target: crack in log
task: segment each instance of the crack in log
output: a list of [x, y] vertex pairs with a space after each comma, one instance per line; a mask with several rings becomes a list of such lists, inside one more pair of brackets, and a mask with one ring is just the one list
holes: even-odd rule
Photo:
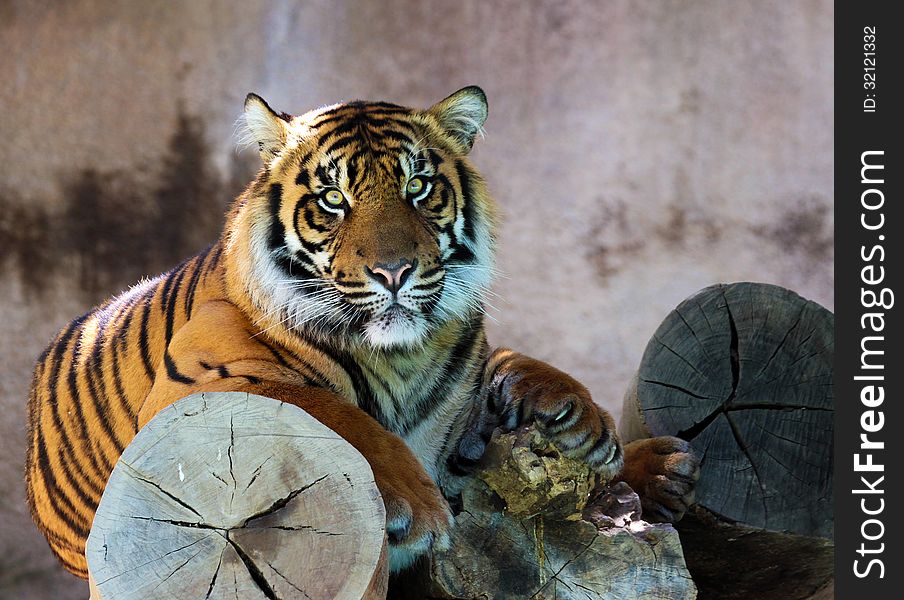
[[679, 431], [675, 436], [683, 440], [690, 442], [703, 432], [719, 415], [724, 414], [724, 405], [720, 405], [719, 407], [703, 419], [687, 429]]
[[191, 522], [168, 519], [164, 519], [153, 517], [129, 515], [130, 518], [138, 520], [142, 520], [158, 522], [180, 527], [212, 530], [219, 531], [224, 531], [226, 528], [218, 527], [201, 522]]
[[713, 438], [711, 436], [706, 446], [702, 451], [700, 460], [699, 467], [701, 471], [708, 457], [708, 453], [709, 449], [713, 442]]
[[659, 381], [655, 380], [641, 379], [641, 382], [660, 386], [679, 391], [685, 394], [698, 399], [713, 399], [708, 396], [702, 396], [688, 390], [687, 389], [677, 385]]
[[252, 474], [253, 475], [243, 491], [247, 491], [250, 487], [255, 481], [260, 474], [263, 467], [268, 461], [272, 459], [272, 455], [262, 462], [255, 470]]
[[96, 584], [98, 587], [108, 582], [118, 578], [126, 574], [156, 562], [170, 555], [190, 547], [207, 539], [210, 536], [207, 536], [173, 550], [169, 551], [158, 557], [156, 557], [143, 563], [130, 568], [114, 575]]
[[591, 596], [588, 592], [592, 593], [596, 596], [596, 591], [588, 587], [583, 585], [580, 582], [576, 581], [572, 583], [574, 583], [576, 587], [580, 588], [580, 589], [585, 591], [585, 596], [590, 600], [594, 600], [594, 596]]
[[237, 481], [234, 472], [234, 467], [233, 456], [235, 444], [234, 418], [234, 414], [230, 416], [230, 445], [227, 451], [227, 456], [229, 461], [230, 473], [233, 483], [233, 487], [230, 500], [230, 510], [232, 507], [236, 491], [237, 489]]
[[[498, 535], [516, 546], [519, 544], [519, 541], [506, 534], [506, 532], [497, 529], [491, 525], [489, 528], [481, 524], [473, 514], [466, 510], [461, 511], [467, 514], [471, 517], [471, 524], [487, 534], [486, 540]], [[529, 531], [524, 524], [524, 520], [531, 520], [535, 517], [531, 516], [520, 519], [519, 520], [525, 535], [530, 535]]]
[[[803, 356], [788, 364], [773, 378], [758, 385], [746, 389], [743, 395], [749, 395], [766, 387], [770, 384], [780, 379], [796, 365], [800, 362], [814, 358], [822, 354], [829, 349], [829, 344], [809, 354]], [[799, 381], [788, 385], [793, 387], [814, 381], [824, 377], [831, 377], [833, 373], [829, 372], [819, 374], [815, 377]]]
[[584, 555], [596, 541], [601, 536], [598, 532], [582, 550], [567, 560], [552, 576], [548, 582], [535, 592], [529, 599], [532, 600], [538, 596], [552, 581], [560, 581], [559, 576], [566, 567]]
[[695, 372], [701, 376], [708, 381], [710, 381], [709, 377], [698, 369], [690, 362], [684, 357], [669, 346], [660, 338], [654, 335], [653, 339], [658, 342], [661, 346], [670, 352], [691, 368]]
[[221, 553], [217, 566], [210, 583], [208, 590], [206, 594], [205, 599], [209, 599], [216, 583], [219, 571], [222, 565], [223, 557], [225, 553], [226, 548], [225, 545]]
[[131, 471], [130, 475], [137, 480], [150, 485], [181, 506], [185, 508], [203, 520], [203, 516], [187, 503], [165, 489], [157, 483], [146, 478], [136, 469], [128, 463], [123, 462], [121, 463]]
[[269, 515], [279, 510], [284, 507], [293, 499], [303, 492], [327, 478], [329, 473], [320, 477], [308, 484], [298, 489], [294, 490], [284, 497], [277, 500], [267, 508], [245, 519], [239, 528], [244, 528], [253, 521]]
[[833, 383], [832, 379], [833, 375], [832, 373], [822, 373], [812, 378], [804, 380], [788, 385], [789, 388], [791, 388], [810, 383], [817, 382], [820, 380], [828, 379], [828, 381], [824, 381], [822, 387], [833, 388]]
[[237, 436], [240, 439], [260, 437], [273, 438], [315, 439], [334, 440], [343, 439], [337, 435], [322, 435], [300, 434], [285, 433], [265, 432], [245, 432], [247, 433], [242, 433]]
[[704, 430], [721, 414], [727, 414], [727, 408], [736, 397], [740, 380], [739, 339], [736, 324], [728, 302], [723, 293], [724, 305], [726, 311], [730, 329], [730, 341], [729, 350], [730, 368], [732, 376], [732, 388], [727, 398], [712, 412], [703, 419], [687, 429], [678, 432], [675, 436], [686, 441], [690, 441], [698, 436]]
[[760, 474], [755, 464], [747, 446], [742, 437], [739, 429], [731, 417], [726, 412], [726, 418], [736, 442], [751, 466], [757, 483], [760, 488], [764, 514], [764, 528], [768, 528], [768, 520], [767, 493], [766, 488], [762, 481]]
[[203, 548], [197, 552], [193, 555], [184, 561], [184, 562], [174, 569], [155, 586], [151, 591], [152, 592], [158, 588], [185, 566], [191, 561], [199, 555], [204, 550]]
[[[792, 444], [796, 446], [803, 446], [804, 444], [799, 440], [794, 439], [786, 437], [769, 430], [764, 427], [758, 422], [754, 421], [754, 425], [764, 433], [770, 436], [775, 438]], [[822, 441], [818, 440], [808, 439], [808, 442], [817, 442], [822, 445], [826, 445], [826, 443]]]
[[814, 336], [812, 335], [816, 332], [818, 328], [813, 328], [807, 335], [797, 346], [802, 347]]
[[[767, 429], [754, 420], [754, 425], [766, 434], [777, 439], [787, 442], [800, 447], [811, 445], [819, 445], [825, 447], [830, 445], [828, 441], [817, 439], [807, 436], [806, 441], [797, 440], [783, 436]], [[810, 463], [805, 463], [818, 468], [820, 466]]]
[[554, 600], [558, 597], [558, 585], [560, 584], [567, 589], [568, 592], [572, 592], [571, 587], [563, 580], [557, 577], [552, 577], [556, 584], [553, 589], [554, 596]]
[[249, 556], [245, 552], [240, 545], [230, 538], [227, 531], [226, 541], [230, 544], [245, 566], [252, 580], [269, 600], [280, 600], [275, 592], [261, 571]]
[[557, 578], [567, 566], [578, 559], [590, 549], [599, 537], [601, 533], [597, 532], [587, 545], [573, 557], [565, 562], [551, 577], [550, 580], [543, 585], [532, 595], [531, 595], [529, 600], [533, 600], [535, 598], [553, 581], [561, 581]]
[[723, 299], [725, 299], [725, 307], [730, 329], [730, 365], [732, 376], [732, 388], [729, 397], [726, 399], [725, 404], [730, 403], [735, 398], [739, 384], [740, 378], [739, 343], [738, 333], [736, 323], [729, 304], [723, 293]]
[[269, 561], [265, 561], [268, 566], [281, 578], [292, 587], [304, 595], [305, 598], [312, 599], [312, 597], [304, 590], [300, 588], [291, 581], [271, 564]]
[[712, 360], [708, 353], [706, 349], [706, 345], [700, 340], [696, 333], [694, 329], [688, 322], [678, 309], [676, 307], [675, 312], [690, 332], [703, 352], [704, 355], [707, 359]]
[[790, 336], [800, 323], [803, 318], [804, 312], [808, 307], [806, 304], [802, 306], [800, 311], [797, 316], [795, 321], [787, 331], [766, 362], [753, 379], [755, 381], [766, 371], [779, 352], [784, 346]]
[[695, 299], [695, 303], [699, 310], [706, 323], [709, 328], [710, 332], [715, 332], [708, 318], [707, 313], [703, 306], [700, 302], [699, 299]]
[[[790, 475], [801, 484], [806, 487], [810, 487], [813, 485], [811, 483], [797, 476], [791, 468], [772, 454], [764, 445], [763, 450], [772, 460], [785, 469], [786, 473]], [[812, 466], [817, 466], [811, 464], [804, 461], [805, 464]]]
[[752, 403], [748, 404], [737, 404], [726, 408], [726, 412], [732, 412], [742, 410], [776, 410], [781, 411], [808, 410], [826, 412], [834, 412], [834, 408], [814, 407], [803, 405], [782, 405], [759, 403]]
[[341, 533], [333, 532], [321, 530], [309, 525], [292, 526], [280, 525], [273, 526], [267, 527], [264, 529], [275, 529], [287, 531], [310, 531], [317, 534], [328, 536], [341, 536], [345, 534]]
[[670, 404], [668, 405], [663, 405], [652, 407], [647, 407], [642, 409], [644, 413], [674, 408], [677, 409], [687, 409], [689, 405], [676, 405]]

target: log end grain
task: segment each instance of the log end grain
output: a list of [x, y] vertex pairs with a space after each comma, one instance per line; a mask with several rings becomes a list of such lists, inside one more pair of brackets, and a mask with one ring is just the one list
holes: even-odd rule
[[834, 317], [830, 311], [784, 288], [767, 284], [740, 283], [708, 287], [682, 302], [659, 326], [646, 348], [636, 378], [626, 396], [621, 433], [630, 440], [639, 437], [676, 436], [690, 442], [701, 460], [701, 476], [696, 489], [697, 501], [719, 515], [754, 527], [831, 538], [833, 533], [833, 395]]
[[107, 484], [88, 539], [86, 555], [97, 594], [105, 600], [159, 597], [204, 598], [348, 598], [381, 597], [385, 591], [385, 512], [368, 463], [350, 444], [299, 408], [267, 398], [240, 393], [215, 393], [190, 396], [165, 409], [143, 428], [121, 456]]

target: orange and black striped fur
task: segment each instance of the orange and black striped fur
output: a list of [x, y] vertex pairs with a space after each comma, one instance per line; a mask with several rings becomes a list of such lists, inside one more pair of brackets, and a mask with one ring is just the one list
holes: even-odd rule
[[[67, 325], [38, 360], [30, 399], [27, 491], [33, 518], [68, 571], [86, 578], [85, 543], [104, 485], [117, 459], [140, 427], [170, 403], [198, 391], [249, 391], [299, 405], [343, 436], [369, 460], [386, 505], [391, 564], [397, 570], [430, 547], [447, 543], [452, 514], [444, 497], [455, 494], [461, 478], [481, 455], [492, 428], [534, 421], [563, 449], [611, 477], [621, 470], [624, 458], [609, 415], [595, 406], [583, 385], [548, 365], [504, 349], [491, 352], [484, 337], [482, 300], [492, 275], [496, 207], [466, 156], [488, 113], [481, 89], [470, 86], [424, 111], [378, 102], [356, 102], [319, 109], [298, 117], [275, 112], [254, 94], [245, 101], [245, 121], [265, 163], [257, 178], [234, 203], [218, 242], [163, 275], [141, 283]], [[692, 469], [684, 465], [682, 473], [689, 482]]]

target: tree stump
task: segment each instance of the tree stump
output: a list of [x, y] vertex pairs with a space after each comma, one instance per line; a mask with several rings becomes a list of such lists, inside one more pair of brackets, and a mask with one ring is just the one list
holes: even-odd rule
[[391, 585], [391, 600], [454, 599], [539, 600], [650, 599], [691, 599], [697, 594], [686, 568], [678, 535], [671, 525], [646, 523], [640, 519], [640, 499], [624, 482], [611, 487], [598, 486], [585, 464], [564, 457], [541, 439], [531, 427], [512, 433], [493, 436], [476, 477], [465, 487], [449, 550], [436, 553]]
[[272, 399], [240, 393], [210, 393], [190, 396], [165, 409], [138, 433], [115, 466], [96, 514], [86, 552], [95, 592], [103, 600], [158, 598], [257, 598], [280, 599], [385, 598], [387, 579], [385, 564], [385, 512], [369, 466], [364, 458], [340, 436], [298, 408]]
[[831, 538], [833, 534], [833, 393], [834, 317], [828, 310], [786, 289], [767, 284], [741, 283], [711, 286], [683, 301], [659, 326], [644, 353], [634, 384], [627, 394], [620, 431], [627, 440], [671, 434], [689, 441], [701, 458], [701, 477], [696, 489], [697, 502], [722, 517], [758, 528]]
[[834, 559], [833, 534], [833, 389], [834, 317], [830, 311], [786, 289], [767, 284], [741, 283], [708, 287], [682, 302], [660, 325], [645, 350], [637, 375], [626, 394], [620, 430], [623, 441], [670, 434], [688, 440], [701, 459], [696, 495], [698, 506], [677, 525], [690, 571], [703, 598], [773, 598], [787, 600], [808, 598], [831, 583]]

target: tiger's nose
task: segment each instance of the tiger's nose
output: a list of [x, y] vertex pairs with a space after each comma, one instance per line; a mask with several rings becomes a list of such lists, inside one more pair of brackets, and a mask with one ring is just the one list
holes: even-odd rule
[[399, 291], [414, 270], [417, 261], [409, 261], [404, 259], [394, 264], [382, 263], [376, 263], [371, 267], [364, 267], [369, 276], [391, 292], [396, 293]]

